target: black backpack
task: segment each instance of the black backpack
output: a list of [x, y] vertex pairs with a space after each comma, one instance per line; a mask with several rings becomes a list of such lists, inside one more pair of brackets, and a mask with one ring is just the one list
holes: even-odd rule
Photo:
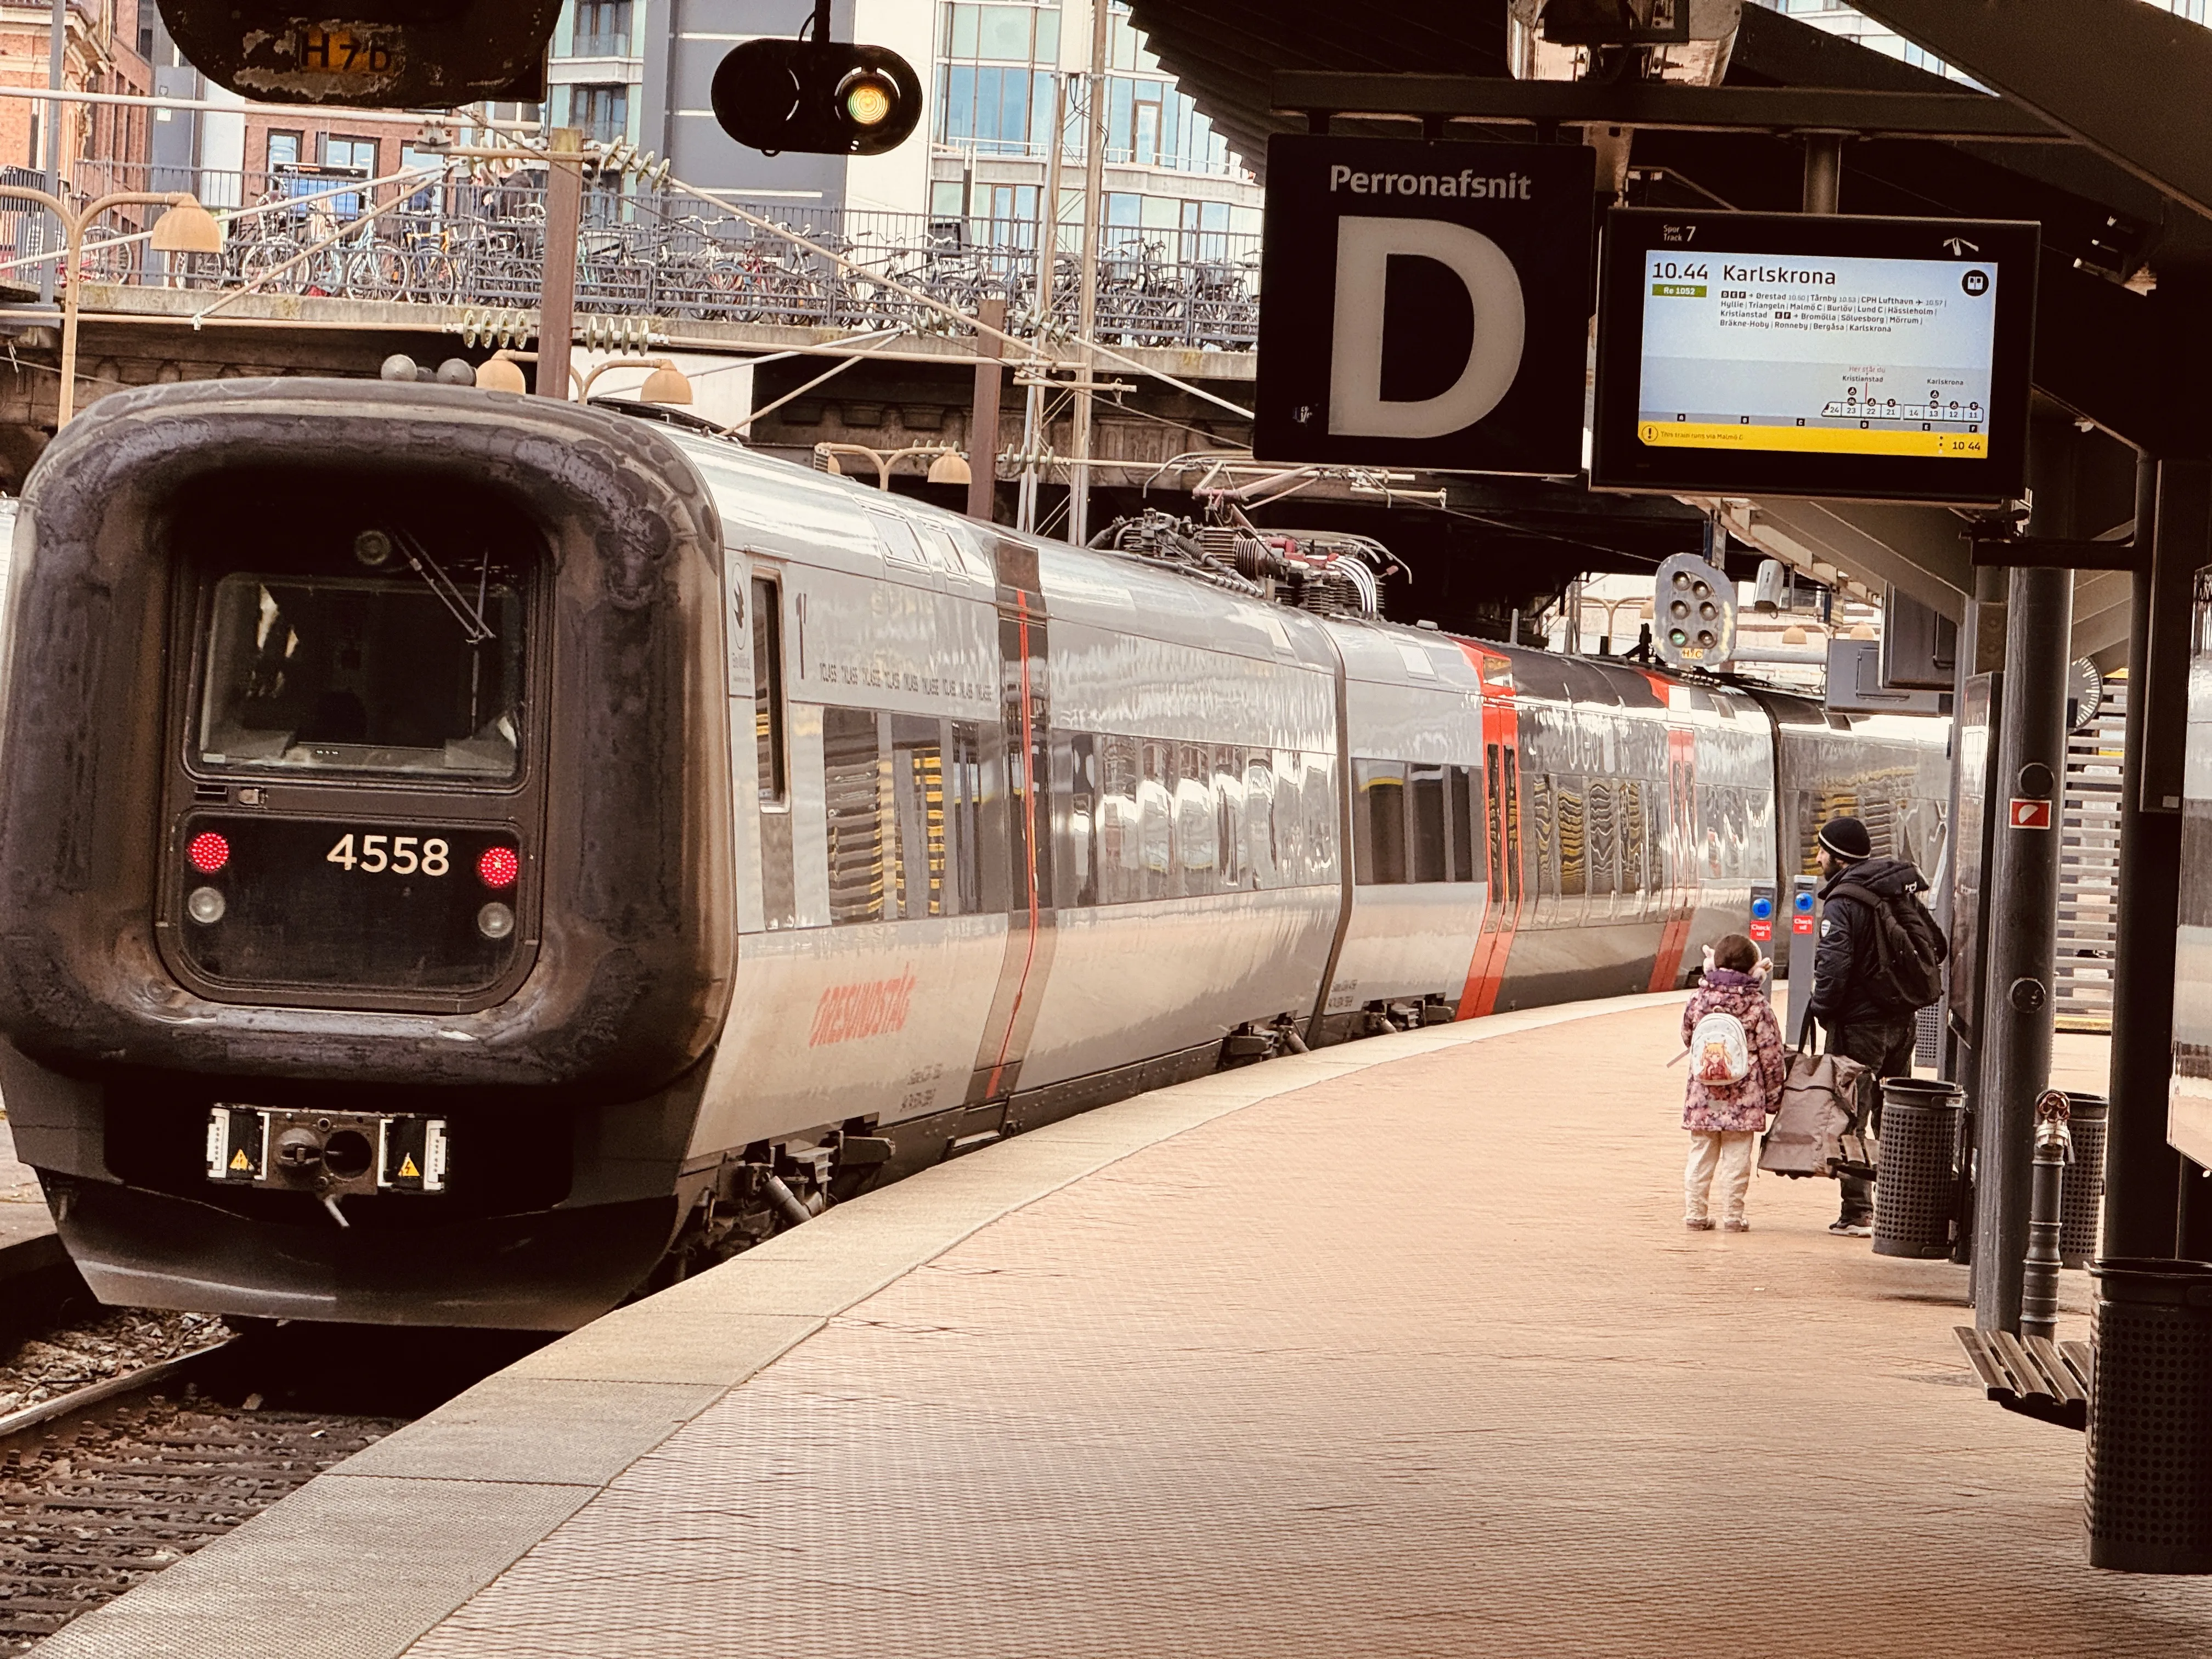
[[1948, 957], [1948, 945], [1928, 908], [1909, 890], [1886, 898], [1864, 885], [1845, 883], [1832, 889], [1830, 897], [1849, 896], [1864, 906], [1872, 921], [1872, 959], [1864, 985], [1870, 1000], [1889, 1014], [1907, 1014], [1942, 1000], [1945, 989], [1942, 967]]

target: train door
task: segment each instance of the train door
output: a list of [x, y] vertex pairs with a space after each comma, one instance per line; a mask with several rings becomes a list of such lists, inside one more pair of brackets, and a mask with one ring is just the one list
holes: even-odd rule
[[975, 1062], [967, 1098], [972, 1106], [1012, 1095], [1036, 1022], [1055, 939], [1052, 782], [1047, 617], [1035, 548], [1003, 538], [996, 544], [998, 636], [1000, 664], [1000, 802], [1008, 864], [1007, 930], [1000, 972]]
[[1468, 647], [1483, 680], [1482, 712], [1483, 760], [1480, 769], [1482, 830], [1486, 838], [1488, 878], [1482, 915], [1458, 1012], [1462, 1019], [1494, 1012], [1511, 945], [1527, 901], [1522, 851], [1517, 716], [1509, 659]]
[[732, 549], [726, 552], [725, 596], [732, 733], [732, 778], [736, 795], [738, 911], [740, 933], [791, 928], [797, 921], [787, 700], [787, 586], [781, 567]]
[[1649, 987], [1654, 992], [1674, 988], [1679, 978], [1698, 890], [1697, 856], [1698, 846], [1694, 732], [1670, 724], [1668, 730], [1667, 786], [1668, 832], [1665, 851], [1667, 864], [1665, 920]]

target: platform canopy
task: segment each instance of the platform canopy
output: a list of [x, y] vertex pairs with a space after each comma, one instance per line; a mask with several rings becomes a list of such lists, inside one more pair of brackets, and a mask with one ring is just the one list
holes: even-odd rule
[[[1630, 198], [1656, 205], [1796, 212], [1803, 205], [1808, 136], [1842, 137], [1839, 211], [1856, 214], [2033, 219], [2044, 226], [2033, 382], [2039, 410], [2083, 428], [2073, 536], [2126, 541], [2132, 528], [2134, 457], [2212, 453], [2212, 410], [2190, 392], [2212, 365], [2212, 131], [2200, 118], [2212, 91], [2212, 32], [2135, 0], [2018, 0], [2003, 7], [1959, 6], [1954, 0], [1861, 0], [1860, 9], [1995, 88], [1993, 93], [1914, 67], [1757, 4], [1744, 3], [1734, 40], [1706, 67], [1722, 70], [1717, 85], [1514, 78], [1506, 0], [1131, 0], [1133, 21], [1153, 52], [1253, 169], [1264, 174], [1266, 138], [1329, 116], [1335, 129], [1517, 143], [1578, 128], [1612, 165]], [[1734, 498], [1688, 503], [1720, 514], [1734, 534], [1822, 580], [1905, 592], [1957, 618], [1975, 580], [1963, 517], [1951, 508]], [[2124, 656], [2130, 578], [2112, 570], [2081, 573], [2076, 584], [2074, 649], [2109, 666]]]

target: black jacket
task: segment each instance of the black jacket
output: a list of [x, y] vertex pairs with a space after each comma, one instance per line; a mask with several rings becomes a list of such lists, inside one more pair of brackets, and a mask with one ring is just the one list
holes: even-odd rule
[[1875, 918], [1863, 900], [1834, 895], [1835, 888], [1846, 884], [1865, 887], [1884, 897], [1923, 890], [1927, 884], [1911, 863], [1893, 858], [1869, 858], [1844, 867], [1824, 884], [1820, 891], [1824, 902], [1809, 1007], [1814, 1018], [1829, 1030], [1866, 1024], [1895, 1024], [1911, 1017], [1883, 1010], [1869, 995], [1867, 980], [1875, 969]]

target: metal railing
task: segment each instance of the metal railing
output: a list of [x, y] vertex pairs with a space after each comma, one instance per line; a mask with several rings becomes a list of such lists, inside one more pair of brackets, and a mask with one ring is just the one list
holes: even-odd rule
[[[587, 185], [575, 291], [579, 313], [861, 330], [900, 325], [940, 332], [947, 319], [890, 286], [896, 283], [969, 315], [988, 297], [1006, 301], [1011, 332], [1036, 333], [1036, 225], [1028, 221], [931, 221], [926, 216], [745, 203], [750, 210], [807, 237], [843, 260], [827, 259], [681, 194], [617, 190]], [[82, 272], [89, 281], [205, 289], [256, 285], [260, 292], [528, 310], [539, 302], [545, 213], [542, 169], [526, 169], [498, 181], [454, 175], [416, 184], [356, 182], [305, 170], [222, 174], [100, 165], [75, 187], [195, 189], [204, 202], [256, 210], [231, 214], [222, 255], [149, 255], [143, 242], [98, 243], [144, 229], [144, 219], [119, 215], [88, 251]], [[1249, 350], [1256, 340], [1259, 261], [1256, 239], [1219, 233], [1108, 229], [1099, 264], [1095, 337], [1103, 345]], [[22, 261], [52, 245], [39, 213], [0, 210], [0, 252]], [[1073, 330], [1081, 273], [1075, 256], [1055, 257], [1048, 332]], [[35, 282], [36, 268], [18, 264], [13, 280]]]

